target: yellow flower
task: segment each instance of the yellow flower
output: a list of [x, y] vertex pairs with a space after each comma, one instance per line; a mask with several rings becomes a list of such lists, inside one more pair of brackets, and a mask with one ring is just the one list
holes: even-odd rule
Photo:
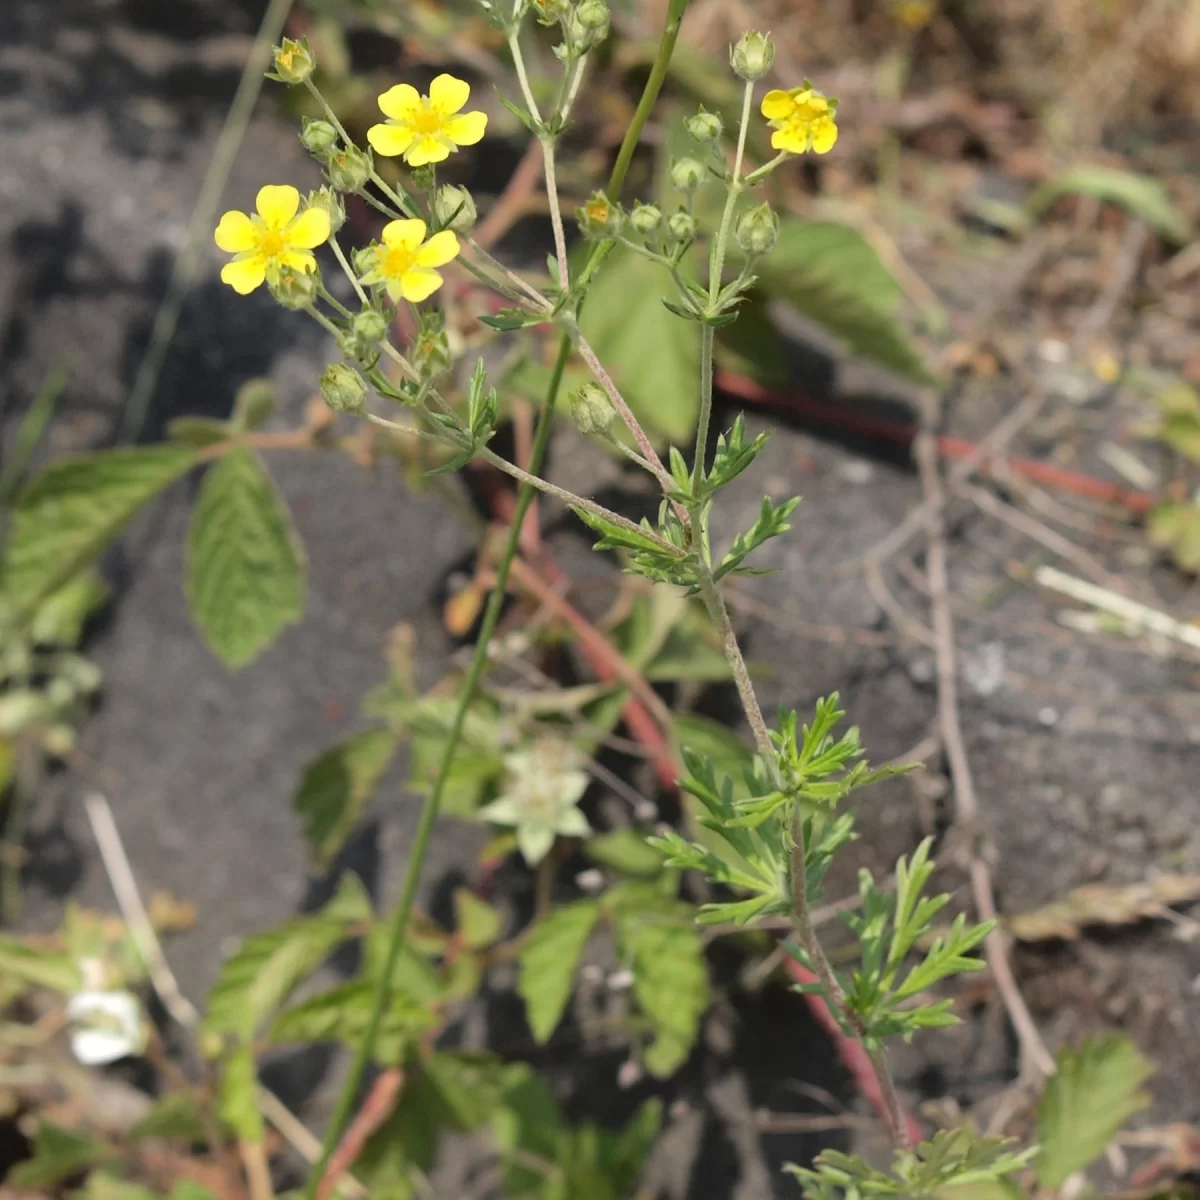
[[429, 96], [423, 97], [410, 84], [398, 84], [378, 97], [379, 106], [389, 121], [370, 127], [366, 138], [375, 151], [386, 157], [403, 156], [411, 167], [444, 161], [452, 151], [464, 145], [475, 145], [484, 135], [487, 119], [483, 112], [460, 112], [471, 94], [468, 83], [448, 74], [441, 74], [431, 81]]
[[226, 211], [215, 230], [214, 239], [219, 249], [237, 256], [221, 270], [221, 279], [240, 294], [249, 294], [269, 278], [275, 279], [283, 267], [306, 273], [314, 271], [317, 265], [311, 251], [325, 242], [330, 234], [329, 214], [321, 208], [309, 208], [297, 215], [300, 199], [298, 190], [289, 185], [267, 185], [260, 189], [256, 198], [257, 215], [250, 216], [240, 211]]
[[832, 102], [821, 93], [807, 85], [790, 91], [770, 90], [762, 100], [761, 110], [774, 130], [771, 143], [775, 149], [796, 154], [812, 150], [819, 154], [827, 153], [836, 142], [838, 134], [836, 123], [836, 101]]
[[906, 28], [915, 32], [924, 28], [932, 18], [935, 10], [935, 6], [932, 0], [902, 0], [894, 6], [893, 12], [897, 20]]
[[404, 299], [415, 303], [425, 300], [443, 284], [443, 278], [434, 268], [450, 262], [459, 254], [460, 245], [453, 231], [443, 230], [425, 241], [426, 223], [418, 218], [391, 221], [381, 232], [382, 244], [371, 247], [369, 262], [370, 270], [360, 279], [363, 284], [383, 284], [393, 301]]

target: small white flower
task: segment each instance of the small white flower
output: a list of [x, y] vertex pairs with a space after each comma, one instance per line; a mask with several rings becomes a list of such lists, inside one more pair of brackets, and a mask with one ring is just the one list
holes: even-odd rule
[[68, 1016], [74, 1026], [70, 1038], [72, 1052], [81, 1064], [91, 1066], [112, 1063], [140, 1050], [143, 1042], [140, 1004], [136, 996], [126, 991], [86, 991], [73, 996], [68, 1003]]

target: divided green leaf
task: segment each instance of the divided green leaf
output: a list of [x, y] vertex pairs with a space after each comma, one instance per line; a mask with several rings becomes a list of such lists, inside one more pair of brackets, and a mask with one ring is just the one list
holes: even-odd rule
[[48, 1191], [73, 1176], [112, 1157], [112, 1152], [101, 1142], [88, 1135], [74, 1132], [42, 1119], [34, 1134], [33, 1157], [10, 1168], [6, 1181], [11, 1187], [36, 1192]]
[[300, 619], [304, 607], [305, 571], [303, 551], [288, 514], [257, 455], [241, 447], [227, 453], [207, 474], [192, 516], [188, 539], [187, 591], [194, 617], [213, 650], [230, 669], [244, 666], [265, 649], [285, 626]]

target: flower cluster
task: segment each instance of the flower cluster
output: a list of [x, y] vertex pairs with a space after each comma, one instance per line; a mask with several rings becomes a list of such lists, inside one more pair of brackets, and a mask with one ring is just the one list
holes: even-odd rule
[[810, 150], [820, 154], [826, 153], [835, 145], [838, 135], [836, 120], [836, 100], [831, 100], [815, 89], [806, 81], [804, 86], [786, 91], [778, 89], [770, 90], [762, 100], [761, 112], [774, 130], [771, 143], [775, 149], [794, 154], [802, 154]]

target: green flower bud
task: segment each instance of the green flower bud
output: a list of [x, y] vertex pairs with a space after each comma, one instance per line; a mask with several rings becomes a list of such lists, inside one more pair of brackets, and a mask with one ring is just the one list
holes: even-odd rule
[[310, 192], [305, 203], [305, 208], [315, 208], [324, 211], [329, 218], [331, 233], [335, 233], [345, 224], [346, 218], [345, 206], [339, 194], [325, 186], [318, 190]]
[[546, 26], [553, 26], [569, 14], [570, 6], [568, 0], [532, 0], [532, 10], [538, 22]]
[[368, 348], [376, 346], [386, 337], [388, 329], [388, 321], [382, 313], [375, 309], [364, 309], [353, 317], [351, 325], [352, 337], [357, 347]]
[[773, 63], [775, 50], [771, 35], [755, 31], [747, 31], [731, 48], [730, 61], [734, 72], [742, 79], [751, 82], [756, 81], [766, 75]]
[[44, 751], [52, 757], [64, 758], [72, 753], [75, 747], [76, 739], [75, 731], [67, 725], [58, 724], [45, 729], [41, 739], [41, 744]]
[[328, 121], [303, 117], [300, 139], [305, 148], [316, 157], [321, 158], [338, 144], [338, 134], [333, 125]]
[[431, 165], [424, 165], [411, 168], [410, 174], [411, 182], [415, 188], [425, 191], [429, 190], [434, 184], [436, 180], [436, 169]]
[[623, 220], [619, 206], [609, 201], [602, 191], [597, 190], [592, 194], [587, 203], [577, 211], [577, 217], [581, 231], [587, 238], [598, 239], [617, 233]]
[[658, 229], [662, 222], [662, 214], [660, 209], [652, 204], [639, 203], [633, 209], [629, 218], [630, 225], [634, 231], [643, 236], [651, 234]]
[[328, 406], [333, 412], [361, 412], [364, 407], [367, 390], [366, 384], [357, 370], [345, 363], [332, 363], [327, 366], [319, 381], [320, 391]]
[[350, 256], [355, 275], [360, 278], [366, 275], [374, 269], [377, 247], [373, 244], [369, 246], [353, 248]]
[[306, 37], [298, 41], [290, 38], [284, 38], [281, 44], [274, 48], [274, 78], [289, 85], [302, 84], [311, 76], [315, 68], [315, 62]]
[[566, 33], [569, 44], [579, 53], [586, 53], [606, 39], [609, 33], [610, 17], [609, 9], [604, 0], [584, 0], [567, 19]]
[[671, 237], [680, 242], [691, 240], [696, 234], [696, 222], [694, 217], [685, 210], [680, 209], [668, 219], [667, 226]]
[[608, 397], [602, 388], [594, 383], [585, 383], [570, 395], [570, 407], [573, 419], [581, 432], [585, 434], [602, 435], [607, 433], [615, 417], [615, 412]]
[[288, 267], [282, 267], [274, 279], [268, 279], [268, 284], [272, 295], [284, 308], [300, 310], [310, 307], [317, 299], [320, 285], [320, 271], [298, 271]]
[[714, 142], [720, 137], [723, 131], [723, 123], [719, 115], [702, 109], [698, 112], [685, 119], [684, 124], [689, 135], [696, 141], [703, 144]]
[[736, 225], [735, 235], [738, 246], [747, 256], [757, 256], [767, 253], [774, 247], [779, 235], [779, 219], [766, 203], [744, 212]]
[[675, 161], [670, 167], [670, 176], [673, 184], [676, 188], [685, 193], [690, 193], [696, 190], [704, 181], [706, 172], [703, 164], [695, 158], [685, 157]]
[[434, 378], [445, 373], [453, 363], [446, 331], [444, 315], [440, 310], [431, 309], [422, 312], [419, 329], [410, 346], [409, 353], [410, 360], [422, 379]]
[[355, 192], [361, 190], [368, 182], [373, 166], [371, 154], [353, 146], [332, 152], [328, 157], [326, 164], [329, 183], [338, 192]]
[[604, 30], [606, 35], [610, 21], [610, 12], [607, 4], [602, 0], [583, 0], [576, 12], [577, 19], [584, 28], [594, 31], [599, 30]]
[[435, 194], [433, 208], [439, 226], [450, 229], [465, 236], [471, 231], [477, 221], [477, 210], [470, 192], [465, 188], [454, 185], [443, 185]]
[[46, 686], [45, 695], [48, 703], [52, 709], [59, 713], [66, 709], [76, 698], [76, 689], [68, 679], [57, 677], [50, 680]]

